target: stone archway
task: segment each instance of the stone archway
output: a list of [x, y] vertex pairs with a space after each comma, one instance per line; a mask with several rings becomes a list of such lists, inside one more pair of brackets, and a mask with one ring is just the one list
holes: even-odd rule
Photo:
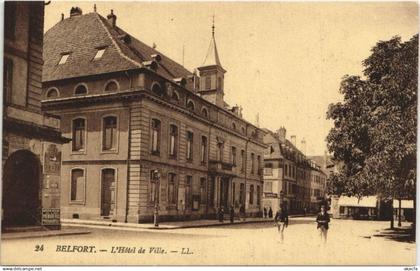
[[28, 150], [19, 150], [10, 155], [5, 163], [3, 173], [3, 189], [2, 196], [3, 226], [19, 226], [40, 225], [40, 209], [41, 205], [40, 192], [40, 184], [41, 164], [38, 157]]

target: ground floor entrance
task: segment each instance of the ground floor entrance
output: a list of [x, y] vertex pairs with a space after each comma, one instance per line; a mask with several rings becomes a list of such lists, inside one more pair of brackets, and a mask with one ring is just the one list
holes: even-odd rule
[[40, 180], [41, 164], [38, 157], [30, 151], [24, 150], [19, 150], [10, 155], [6, 161], [4, 167], [3, 176], [2, 209], [3, 213], [2, 220], [3, 226], [20, 226], [41, 225], [41, 217]]

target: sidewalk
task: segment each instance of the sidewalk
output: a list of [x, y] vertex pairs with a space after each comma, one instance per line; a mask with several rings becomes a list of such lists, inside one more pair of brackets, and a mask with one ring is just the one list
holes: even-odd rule
[[[223, 223], [215, 219], [211, 220], [207, 219], [196, 220], [163, 222], [159, 223], [159, 227], [155, 227], [153, 223], [125, 223], [121, 222], [101, 221], [73, 219], [61, 219], [62, 226], [68, 226], [87, 227], [91, 226], [98, 227], [106, 227], [138, 229], [155, 230], [162, 230], [179, 229], [190, 228], [211, 227], [224, 226], [244, 224], [255, 223], [273, 223], [273, 219], [267, 218], [253, 218], [246, 218], [246, 221], [235, 219], [234, 223], [230, 223], [230, 221], [225, 219]], [[301, 215], [292, 215], [288, 217], [304, 217]]]
[[33, 231], [11, 232], [5, 233], [1, 233], [1, 240], [21, 239], [28, 238], [33, 238], [46, 237], [57, 236], [72, 235], [89, 234], [90, 232], [89, 230], [83, 229], [65, 228], [60, 229], [62, 230], [47, 230]]

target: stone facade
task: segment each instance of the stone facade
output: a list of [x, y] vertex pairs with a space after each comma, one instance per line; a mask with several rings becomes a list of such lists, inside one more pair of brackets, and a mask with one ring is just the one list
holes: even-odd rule
[[[64, 74], [61, 79], [44, 80], [43, 106], [49, 113], [61, 115], [63, 136], [73, 138], [73, 143], [63, 145], [63, 156], [61, 202], [63, 218], [106, 219], [122, 222], [139, 222], [152, 221], [155, 208], [158, 204], [159, 220], [172, 220], [213, 218], [223, 205], [226, 213], [232, 204], [237, 214], [242, 203], [248, 216], [259, 215], [262, 189], [263, 152], [265, 148], [263, 141], [264, 132], [243, 119], [238, 108], [230, 108], [225, 104], [221, 106], [214, 100], [205, 98], [198, 94], [201, 75], [186, 72], [184, 77], [168, 78], [164, 73], [168, 70], [174, 74], [178, 71], [169, 69], [178, 65], [152, 48], [142, 48], [140, 42], [131, 37], [131, 49], [144, 56], [146, 49], [152, 61], [144, 62], [146, 66], [141, 68], [68, 78]], [[75, 20], [79, 23], [90, 20], [104, 19], [97, 14], [80, 14], [58, 23], [47, 35], [47, 39], [61, 31], [60, 27]], [[113, 132], [106, 134], [106, 117], [113, 117], [116, 121]], [[204, 70], [222, 70], [218, 65], [205, 66]], [[99, 32], [94, 30], [84, 31], [84, 35], [94, 35]], [[76, 94], [80, 85], [87, 91], [80, 95]], [[109, 140], [113, 141], [111, 150], [104, 147]], [[76, 127], [83, 122], [82, 133]], [[82, 148], [74, 147], [83, 140]], [[93, 43], [89, 45], [94, 49], [99, 45]], [[215, 91], [221, 91], [221, 85], [217, 85]], [[47, 62], [55, 55], [47, 55]], [[107, 23], [106, 28], [116, 27]], [[108, 88], [111, 81], [114, 88]]]
[[61, 137], [59, 118], [49, 114], [42, 113], [40, 104], [42, 89], [41, 83], [42, 69], [42, 62], [44, 2], [6, 2], [5, 7], [4, 73], [3, 112], [3, 142], [2, 157], [3, 176], [2, 229], [6, 231], [8, 227], [42, 225], [55, 228], [59, 227], [60, 190], [61, 144], [67, 140]]

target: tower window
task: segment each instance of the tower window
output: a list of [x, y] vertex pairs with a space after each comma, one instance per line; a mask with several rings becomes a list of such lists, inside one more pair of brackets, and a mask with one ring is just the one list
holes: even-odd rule
[[210, 90], [211, 88], [211, 77], [209, 76], [208, 75], [205, 79], [205, 88], [206, 90]]

